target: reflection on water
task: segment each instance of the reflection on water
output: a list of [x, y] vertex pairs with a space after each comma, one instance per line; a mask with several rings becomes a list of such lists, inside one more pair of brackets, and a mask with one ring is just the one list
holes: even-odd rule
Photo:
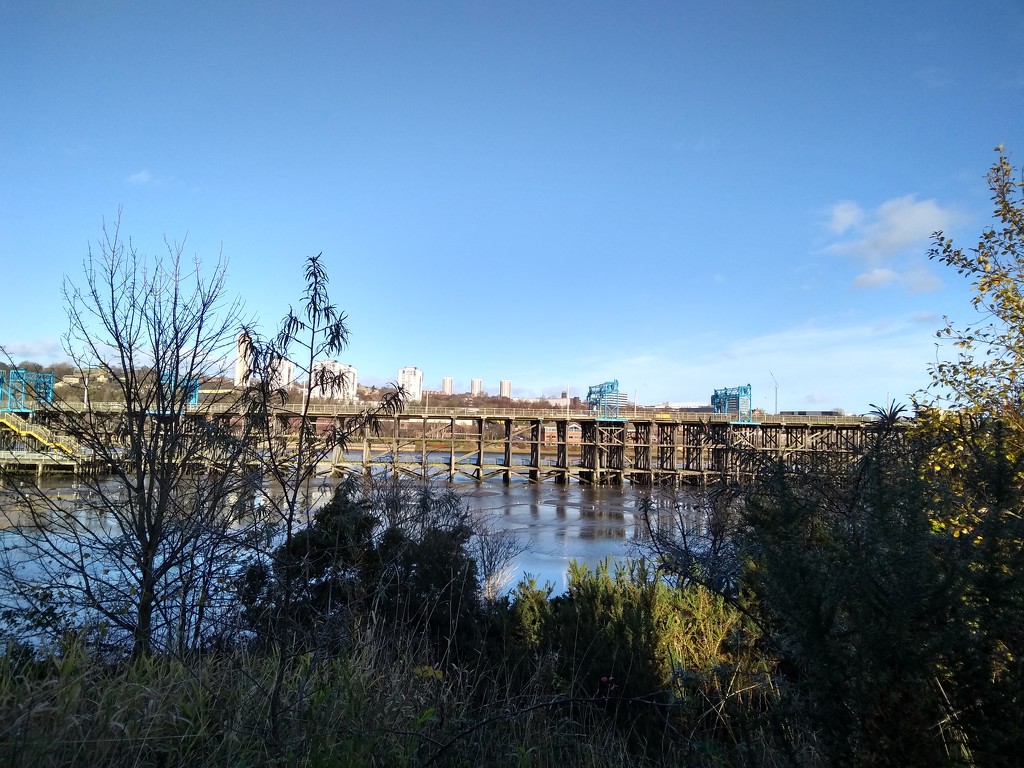
[[[631, 546], [644, 536], [643, 524], [636, 512], [643, 491], [628, 487], [594, 487], [575, 484], [566, 485], [517, 483], [507, 486], [496, 483], [479, 485], [473, 482], [458, 482], [456, 487], [472, 511], [496, 530], [511, 530], [528, 546], [527, 550], [516, 558], [512, 586], [525, 574], [534, 575], [541, 586], [550, 580], [556, 594], [566, 590], [568, 565], [572, 558], [593, 566], [608, 558], [623, 558], [631, 553]], [[72, 506], [89, 490], [64, 481], [52, 483], [48, 490], [51, 496], [58, 496]], [[17, 492], [0, 490], [0, 501], [10, 522], [19, 522], [19, 502]], [[328, 500], [333, 486], [321, 478], [308, 490], [314, 507]], [[89, 514], [79, 507], [77, 514]]]
[[537, 578], [538, 584], [552, 582], [556, 594], [566, 590], [568, 563], [574, 559], [593, 566], [607, 558], [622, 558], [630, 554], [630, 545], [642, 535], [642, 523], [636, 513], [641, 493], [629, 487], [594, 487], [578, 485], [534, 485], [522, 484], [506, 486], [458, 484], [469, 507], [497, 529], [514, 531], [530, 548], [516, 559], [514, 581], [529, 573]]

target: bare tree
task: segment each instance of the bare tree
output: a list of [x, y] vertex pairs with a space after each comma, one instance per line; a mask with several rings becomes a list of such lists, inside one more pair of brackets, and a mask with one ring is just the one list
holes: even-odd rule
[[490, 520], [476, 520], [474, 527], [474, 536], [471, 551], [479, 567], [483, 599], [492, 604], [498, 600], [511, 582], [515, 574], [514, 570], [515, 560], [529, 549], [530, 545], [513, 531], [496, 527]]
[[[323, 423], [310, 411], [312, 397], [340, 389], [343, 382], [327, 368], [316, 365], [319, 361], [339, 356], [348, 346], [347, 318], [331, 303], [328, 293], [328, 277], [319, 254], [305, 261], [305, 295], [300, 310], [289, 309], [275, 338], [262, 339], [253, 327], [243, 330], [240, 346], [249, 376], [244, 399], [251, 446], [264, 482], [256, 486], [259, 518], [270, 534], [263, 539], [270, 544], [255, 556], [268, 574], [276, 574], [278, 598], [271, 621], [275, 634], [270, 640], [278, 649], [278, 669], [269, 697], [269, 716], [272, 736], [277, 737], [282, 715], [282, 690], [288, 667], [287, 659], [303, 629], [293, 623], [292, 610], [301, 587], [299, 571], [275, 560], [283, 552], [292, 552], [299, 533], [309, 525], [319, 485], [318, 474], [330, 472], [325, 464], [335, 452], [344, 450], [351, 435], [377, 429], [379, 416], [396, 413], [402, 405], [400, 388], [359, 414]], [[295, 386], [288, 384], [287, 368], [294, 367]], [[290, 396], [297, 387], [302, 395], [298, 406]]]
[[66, 279], [63, 290], [69, 322], [64, 349], [79, 370], [110, 380], [117, 402], [101, 403], [89, 399], [40, 403], [36, 417], [62, 436], [60, 446], [83, 464], [103, 471], [81, 473], [74, 499], [61, 499], [32, 484], [20, 485], [20, 498], [3, 510], [13, 534], [6, 536], [0, 575], [8, 618], [21, 616], [51, 634], [70, 626], [90, 625], [112, 640], [129, 643], [134, 655], [195, 645], [202, 636], [219, 584], [225, 582], [234, 515], [231, 501], [241, 479], [237, 470], [246, 445], [245, 436], [233, 435], [221, 413], [231, 412], [230, 394], [198, 398], [199, 386], [224, 374], [224, 361], [240, 323], [240, 304], [225, 297], [225, 262], [219, 261], [206, 271], [198, 259], [185, 259], [183, 244], [166, 242], [166, 255], [145, 257], [121, 237], [119, 220], [104, 229], [98, 252], [88, 252], [81, 284]]
[[725, 485], [711, 488], [685, 490], [678, 488], [660, 488], [640, 501], [639, 508], [646, 534], [638, 547], [643, 554], [651, 556], [665, 575], [674, 579], [679, 586], [699, 584], [727, 597], [736, 597], [740, 572], [740, 562], [736, 537], [738, 531], [737, 490]]

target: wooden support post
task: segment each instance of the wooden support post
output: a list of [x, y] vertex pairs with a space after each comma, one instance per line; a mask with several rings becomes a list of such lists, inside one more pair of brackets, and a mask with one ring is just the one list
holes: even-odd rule
[[530, 458], [530, 465], [529, 478], [531, 482], [538, 482], [542, 479], [541, 470], [541, 447], [543, 439], [543, 430], [542, 421], [535, 419], [531, 423]]
[[428, 448], [427, 443], [428, 423], [426, 414], [422, 415], [421, 434], [421, 478], [425, 481], [429, 478], [428, 469]]
[[513, 420], [507, 418], [503, 420], [504, 426], [504, 442], [503, 461], [504, 465], [503, 476], [503, 481], [505, 485], [511, 484], [513, 453], [512, 455]]
[[483, 418], [476, 418], [477, 432], [477, 452], [475, 473], [476, 477], [479, 481], [484, 481], [484, 451], [486, 420]]
[[450, 423], [450, 439], [449, 450], [448, 473], [449, 483], [455, 480], [455, 452], [456, 430], [456, 419], [451, 416]]
[[570, 475], [569, 468], [568, 445], [568, 421], [559, 419], [556, 423], [556, 479], [559, 484], [568, 484]]

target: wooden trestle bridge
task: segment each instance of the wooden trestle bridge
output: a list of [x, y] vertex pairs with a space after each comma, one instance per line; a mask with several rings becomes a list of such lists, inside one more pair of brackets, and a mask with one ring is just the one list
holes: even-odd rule
[[415, 409], [384, 419], [381, 432], [375, 435], [367, 431], [353, 435], [345, 450], [336, 450], [331, 461], [333, 471], [370, 473], [380, 468], [424, 478], [458, 479], [570, 483], [622, 485], [699, 484], [725, 479], [742, 481], [750, 478], [764, 459], [781, 457], [797, 467], [854, 454], [864, 446], [873, 421], [860, 417], [834, 416], [768, 416], [756, 423], [730, 421], [728, 415], [647, 410], [616, 420], [603, 419], [590, 412], [527, 411], [479, 412], [463, 409]]
[[[410, 406], [401, 413], [381, 418], [379, 432], [363, 429], [353, 433], [344, 449], [336, 449], [322, 472], [370, 474], [382, 470], [429, 479], [514, 482], [518, 481], [617, 485], [702, 484], [724, 479], [743, 481], [751, 477], [764, 458], [781, 458], [797, 467], [855, 454], [864, 447], [873, 422], [860, 416], [766, 415], [757, 422], [738, 422], [728, 415], [659, 409], [638, 409], [623, 418], [608, 419], [588, 411], [515, 409], [433, 408]], [[10, 450], [16, 446], [0, 445], [0, 462], [44, 471], [59, 470], [81, 471], [86, 459], [77, 446], [46, 429], [41, 423], [10, 416], [0, 426], [0, 435], [19, 442], [20, 451]], [[310, 404], [309, 416], [327, 424], [338, 423], [343, 428], [358, 417], [360, 404]], [[278, 434], [287, 435], [297, 425], [297, 404], [275, 408]], [[237, 418], [230, 404], [220, 403], [207, 407], [201, 401], [191, 409], [196, 415], [214, 418]], [[92, 405], [92, 413], [107, 412], [113, 417], [122, 407], [112, 403]]]

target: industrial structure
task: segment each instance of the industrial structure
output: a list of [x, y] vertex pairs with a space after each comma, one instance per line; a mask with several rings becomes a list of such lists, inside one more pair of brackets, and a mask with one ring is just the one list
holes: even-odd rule
[[[253, 340], [247, 331], [241, 331], [236, 338], [236, 350], [233, 381], [235, 387], [245, 387], [249, 384], [254, 372], [251, 366], [253, 355]], [[270, 382], [271, 387], [286, 388], [295, 383], [296, 366], [293, 362], [282, 357], [270, 372]]]
[[713, 394], [711, 400], [712, 409], [715, 414], [735, 415], [734, 421], [738, 423], [753, 423], [752, 393], [751, 384], [739, 387], [716, 389]]
[[844, 416], [774, 417], [762, 423], [739, 423], [729, 414], [673, 412], [647, 409], [616, 420], [602, 416], [599, 411], [568, 412], [563, 409], [500, 409], [430, 408], [419, 407], [384, 419], [377, 432], [368, 429], [351, 437], [346, 446], [335, 451], [330, 462], [335, 473], [371, 474], [383, 471], [426, 479], [512, 482], [516, 481], [646, 486], [749, 481], [768, 463], [781, 458], [793, 466], [809, 466], [856, 454], [867, 444], [874, 424], [868, 418]]
[[37, 373], [18, 368], [7, 371], [0, 371], [0, 411], [11, 412], [33, 411], [39, 402], [52, 402], [54, 387], [54, 373]]
[[52, 471], [76, 472], [83, 468], [92, 468], [92, 462], [84, 456], [77, 441], [68, 435], [59, 434], [32, 419], [39, 407], [49, 407], [53, 400], [54, 373], [38, 373], [16, 368], [8, 371], [0, 371], [0, 464], [5, 470], [33, 471], [39, 476]]
[[252, 343], [251, 338], [247, 332], [244, 331], [239, 333], [236, 339], [236, 350], [233, 382], [235, 387], [243, 387], [248, 385], [251, 373], [249, 363], [251, 355], [251, 347]]
[[595, 414], [599, 420], [618, 420], [621, 402], [617, 379], [589, 387], [588, 394], [586, 399], [588, 410]]

